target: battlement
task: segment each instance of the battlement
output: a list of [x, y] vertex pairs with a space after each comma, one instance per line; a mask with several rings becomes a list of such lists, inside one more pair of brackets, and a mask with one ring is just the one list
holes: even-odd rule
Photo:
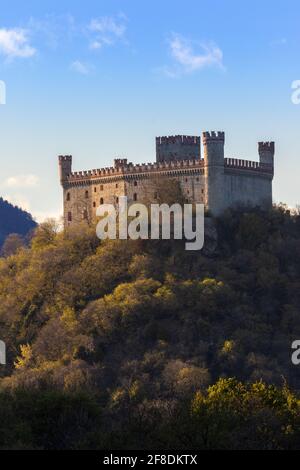
[[72, 162], [72, 155], [59, 155], [58, 158], [59, 162]]
[[126, 167], [128, 164], [127, 158], [115, 158], [114, 161], [114, 168], [122, 167]]
[[213, 131], [209, 132], [207, 131], [202, 133], [203, 143], [205, 144], [212, 141], [212, 142], [216, 141], [224, 143], [225, 141], [225, 134], [223, 131], [219, 131], [217, 132]]
[[151, 172], [173, 170], [181, 170], [195, 168], [202, 168], [204, 165], [204, 160], [192, 159], [191, 160], [165, 161], [153, 163], [154, 162], [138, 164], [127, 163], [126, 166], [108, 167], [83, 171], [72, 172], [68, 177], [68, 182], [76, 181], [84, 179], [88, 179], [97, 177], [99, 178], [112, 177]]
[[243, 159], [225, 158], [224, 160], [225, 168], [231, 169], [244, 170], [256, 171], [257, 172], [266, 173], [272, 175], [273, 173], [273, 165], [256, 161], [245, 160]]
[[271, 142], [259, 142], [258, 144], [258, 148], [259, 152], [270, 152], [274, 154], [275, 150], [275, 144], [272, 140]]
[[192, 145], [200, 145], [200, 137], [198, 136], [174, 135], [176, 136], [166, 136], [156, 137], [156, 144], [160, 145], [165, 144], [171, 144]]

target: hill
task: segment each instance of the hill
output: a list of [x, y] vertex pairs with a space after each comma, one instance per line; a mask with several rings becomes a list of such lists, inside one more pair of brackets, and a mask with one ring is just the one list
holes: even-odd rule
[[[255, 209], [244, 212], [230, 211], [217, 221], [218, 245], [214, 252], [187, 252], [182, 241], [98, 241], [93, 227], [82, 227], [59, 234], [50, 223], [39, 225], [29, 248], [19, 250], [17, 254], [0, 260], [0, 315], [1, 337], [7, 344], [7, 366], [1, 368], [0, 393], [0, 423], [0, 447], [7, 448], [14, 446], [33, 448], [161, 449], [222, 448], [297, 448], [300, 437], [300, 402], [296, 391], [300, 388], [298, 368], [291, 363], [291, 342], [300, 338], [300, 214], [291, 214], [282, 206], [267, 212]], [[44, 415], [51, 418], [45, 424]]]
[[0, 248], [3, 243], [8, 235], [14, 233], [18, 234], [22, 236], [26, 236], [31, 230], [35, 228], [37, 224], [29, 213], [23, 210], [18, 207], [14, 206], [7, 201], [0, 197]]

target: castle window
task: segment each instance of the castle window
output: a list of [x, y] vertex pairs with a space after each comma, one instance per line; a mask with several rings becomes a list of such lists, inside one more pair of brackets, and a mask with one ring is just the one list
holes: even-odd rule
[[116, 197], [116, 203], [119, 203], [119, 197]]
[[97, 188], [95, 186], [94, 188], [94, 192], [96, 193], [97, 192]]
[[87, 219], [88, 218], [88, 214], [87, 210], [84, 210], [83, 213], [83, 219]]
[[189, 179], [185, 178], [185, 182], [188, 182], [188, 180]]
[[134, 181], [134, 186], [137, 186], [137, 181]]
[[204, 189], [203, 190], [202, 188], [201, 193], [204, 194]]
[[72, 213], [70, 212], [68, 212], [67, 218], [68, 222], [71, 222], [72, 220]]
[[88, 198], [89, 196], [89, 192], [87, 191], [85, 191], [85, 198]]
[[96, 202], [93, 202], [93, 207], [96, 207]]
[[134, 201], [137, 201], [137, 193], [134, 193], [133, 198]]
[[118, 188], [118, 184], [116, 184], [115, 187]]
[[102, 198], [100, 198], [100, 204], [101, 206], [104, 202], [104, 199]]
[[197, 176], [196, 181], [199, 182], [199, 177], [198, 178]]
[[70, 194], [68, 191], [66, 199], [68, 201], [70, 201]]
[[100, 190], [103, 191], [103, 185], [101, 184], [100, 186]]

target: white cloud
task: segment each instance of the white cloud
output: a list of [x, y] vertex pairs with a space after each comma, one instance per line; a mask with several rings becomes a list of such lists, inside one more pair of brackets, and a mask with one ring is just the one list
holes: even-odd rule
[[83, 75], [88, 75], [90, 71], [89, 67], [85, 64], [78, 60], [77, 60], [73, 62], [72, 61], [70, 68], [71, 66], [71, 69]]
[[168, 76], [172, 78], [177, 77], [183, 74], [189, 73], [211, 66], [216, 66], [224, 69], [223, 62], [223, 52], [214, 42], [193, 42], [182, 36], [174, 33], [168, 41], [170, 54], [174, 62], [172, 66], [166, 66], [161, 69]]
[[60, 223], [62, 217], [62, 213], [58, 210], [56, 211], [45, 211], [47, 212], [39, 211], [32, 211], [32, 214], [35, 220], [39, 223], [45, 222], [45, 221], [49, 219], [53, 219], [57, 220], [58, 224]]
[[99, 49], [105, 46], [110, 46], [114, 44], [118, 41], [123, 39], [125, 35], [127, 27], [126, 26], [126, 17], [123, 15], [119, 15], [117, 18], [113, 17], [106, 16], [92, 19], [88, 26], [88, 30], [93, 36], [90, 42], [90, 49]]
[[36, 53], [36, 49], [30, 45], [29, 38], [29, 34], [28, 30], [21, 28], [5, 29], [7, 28], [0, 28], [0, 53], [9, 59], [18, 58], [28, 58], [34, 56]]
[[17, 187], [21, 188], [28, 187], [33, 187], [38, 185], [39, 179], [36, 175], [30, 174], [26, 175], [20, 175], [12, 176], [8, 178], [4, 181], [4, 186], [7, 187]]

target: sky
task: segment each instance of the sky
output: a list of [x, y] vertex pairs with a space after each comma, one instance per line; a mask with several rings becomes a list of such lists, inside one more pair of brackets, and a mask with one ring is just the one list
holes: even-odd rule
[[294, 206], [300, 203], [298, 176], [300, 172], [300, 104], [293, 97], [292, 83], [300, 79], [300, 2], [295, 0], [243, 0], [148, 0], [25, 0], [0, 0], [0, 102], [4, 100], [4, 83], [6, 90], [6, 104], [0, 105], [1, 138], [0, 142], [0, 195], [31, 212], [38, 221], [62, 214], [62, 191], [59, 183], [57, 155], [72, 154], [74, 171], [111, 166], [114, 157], [124, 157], [133, 162], [149, 162], [155, 160], [155, 136], [179, 134], [198, 135], [207, 130], [223, 130], [226, 136], [225, 156], [257, 160], [257, 141], [275, 140], [276, 149], [275, 160], [274, 201]]

